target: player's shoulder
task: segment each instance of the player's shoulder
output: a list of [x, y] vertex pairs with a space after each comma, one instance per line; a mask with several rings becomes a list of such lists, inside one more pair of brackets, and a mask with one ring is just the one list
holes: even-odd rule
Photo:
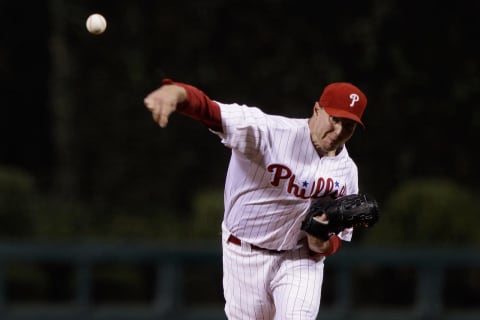
[[356, 172], [359, 170], [355, 161], [349, 154], [347, 147], [344, 145], [340, 151], [336, 156], [329, 158], [333, 161], [344, 164], [344, 166], [349, 167], [352, 171]]
[[220, 107], [222, 118], [229, 118], [244, 119], [244, 122], [253, 123], [273, 129], [278, 130], [290, 130], [298, 128], [304, 128], [307, 123], [307, 118], [296, 118], [280, 115], [268, 113], [256, 106], [234, 103], [223, 103], [215, 101]]
[[275, 128], [279, 130], [287, 130], [304, 128], [308, 126], [308, 119], [306, 118], [293, 118], [285, 116], [279, 115], [275, 115], [267, 114], [267, 115], [269, 122], [269, 126], [273, 128]]

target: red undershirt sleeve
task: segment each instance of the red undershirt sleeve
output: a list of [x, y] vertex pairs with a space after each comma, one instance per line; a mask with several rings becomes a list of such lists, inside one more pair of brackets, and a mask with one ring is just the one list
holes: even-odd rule
[[187, 93], [187, 99], [188, 100], [177, 106], [177, 111], [182, 114], [201, 122], [209, 128], [218, 132], [223, 132], [220, 108], [218, 104], [210, 99], [205, 93], [197, 88], [187, 84], [179, 82], [175, 82], [169, 79], [164, 79], [161, 84], [174, 84], [183, 87]]
[[330, 242], [330, 249], [327, 251], [322, 253], [318, 253], [311, 251], [311, 255], [315, 257], [318, 256], [330, 256], [334, 254], [340, 249], [342, 240], [336, 235], [331, 235], [328, 241]]
[[330, 250], [328, 251], [323, 254], [327, 256], [332, 255], [338, 251], [340, 249], [342, 240], [336, 235], [332, 235], [329, 239], [330, 245]]

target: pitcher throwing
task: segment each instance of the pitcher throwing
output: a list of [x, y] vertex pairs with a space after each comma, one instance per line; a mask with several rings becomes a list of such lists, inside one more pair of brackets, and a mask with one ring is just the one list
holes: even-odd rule
[[[245, 320], [316, 319], [320, 306], [324, 264], [326, 258], [339, 250], [342, 241], [350, 241], [355, 226], [329, 233], [323, 236], [313, 236], [302, 229], [302, 223], [306, 218], [311, 202], [328, 201], [359, 192], [357, 166], [349, 155], [345, 144], [352, 136], [357, 126], [364, 126], [361, 119], [367, 104], [367, 98], [359, 88], [350, 83], [342, 82], [332, 83], [325, 87], [318, 100], [313, 103], [311, 115], [307, 118], [290, 118], [278, 115], [267, 114], [258, 108], [235, 103], [227, 104], [210, 99], [204, 92], [191, 85], [165, 79], [161, 87], [150, 93], [143, 101], [160, 127], [167, 127], [169, 116], [175, 111], [199, 121], [219, 137], [224, 146], [231, 149], [231, 156], [225, 183], [224, 198], [224, 218], [221, 226], [222, 235], [225, 311], [228, 319], [241, 319]], [[328, 224], [326, 214], [315, 217], [318, 222]]]

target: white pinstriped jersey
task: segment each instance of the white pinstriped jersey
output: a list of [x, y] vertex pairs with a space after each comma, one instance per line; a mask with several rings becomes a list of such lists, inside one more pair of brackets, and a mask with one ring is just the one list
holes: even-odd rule
[[[224, 197], [225, 211], [223, 224], [232, 233], [244, 241], [264, 248], [276, 250], [289, 250], [298, 247], [298, 241], [306, 236], [299, 228], [309, 206], [310, 199], [335, 192], [339, 195], [358, 193], [358, 177], [357, 166], [349, 156], [345, 146], [339, 154], [333, 157], [320, 157], [311, 142], [308, 119], [298, 119], [266, 114], [257, 108], [236, 104], [225, 104], [217, 102], [220, 106], [223, 129], [223, 133], [214, 132], [222, 138], [222, 144], [232, 149], [226, 180]], [[351, 230], [346, 230], [339, 236], [344, 240], [351, 240]]]

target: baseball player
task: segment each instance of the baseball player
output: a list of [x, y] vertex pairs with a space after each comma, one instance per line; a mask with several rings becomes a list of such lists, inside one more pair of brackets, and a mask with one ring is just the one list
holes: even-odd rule
[[[359, 192], [357, 166], [348, 154], [345, 144], [352, 136], [357, 126], [363, 126], [361, 118], [367, 104], [366, 96], [359, 88], [349, 83], [342, 82], [330, 84], [324, 88], [319, 100], [314, 102], [311, 116], [307, 118], [291, 118], [263, 113], [259, 108], [234, 103], [228, 104], [212, 100], [203, 92], [194, 86], [165, 79], [161, 87], [148, 94], [143, 101], [155, 120], [162, 128], [167, 126], [169, 117], [175, 111], [201, 122], [220, 138], [222, 143], [232, 151], [225, 184], [224, 197], [224, 218], [222, 223], [223, 281], [226, 314], [229, 319], [316, 319], [320, 304], [325, 259], [340, 248], [342, 240], [351, 241], [352, 227], [333, 235], [326, 241], [307, 234], [300, 229], [311, 201], [323, 197], [338, 197]], [[325, 214], [319, 220], [325, 220]]]

